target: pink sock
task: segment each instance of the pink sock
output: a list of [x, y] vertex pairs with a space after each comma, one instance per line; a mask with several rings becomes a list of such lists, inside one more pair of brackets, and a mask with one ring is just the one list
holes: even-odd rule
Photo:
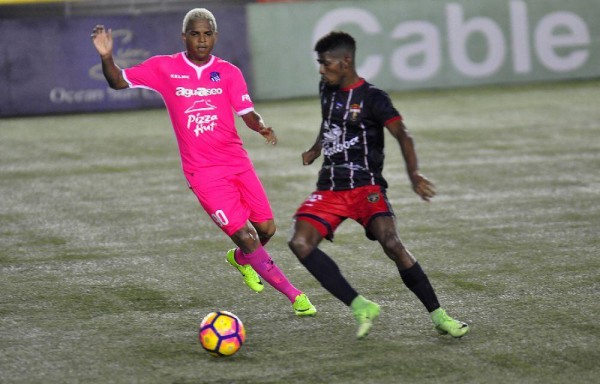
[[302, 292], [295, 288], [280, 269], [275, 264], [272, 259], [264, 248], [261, 246], [256, 250], [249, 254], [243, 254], [240, 249], [236, 249], [235, 258], [240, 265], [250, 264], [255, 271], [267, 282], [276, 289], [288, 297], [289, 301], [293, 303], [296, 297], [302, 293]]

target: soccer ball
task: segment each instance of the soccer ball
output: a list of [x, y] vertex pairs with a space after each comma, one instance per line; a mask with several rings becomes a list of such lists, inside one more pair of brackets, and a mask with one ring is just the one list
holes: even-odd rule
[[244, 326], [240, 319], [232, 313], [227, 311], [212, 312], [205, 316], [200, 325], [199, 330], [199, 340], [203, 348], [212, 355], [217, 357], [224, 356], [229, 356], [235, 353], [240, 349], [246, 338], [246, 334]]

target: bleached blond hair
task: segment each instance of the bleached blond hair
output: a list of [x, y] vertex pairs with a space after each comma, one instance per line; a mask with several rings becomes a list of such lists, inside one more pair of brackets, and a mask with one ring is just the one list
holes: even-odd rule
[[213, 31], [217, 33], [217, 24], [216, 20], [214, 16], [210, 11], [205, 8], [196, 8], [189, 11], [185, 16], [183, 20], [182, 31], [185, 34], [188, 26], [191, 20], [199, 19], [208, 21]]

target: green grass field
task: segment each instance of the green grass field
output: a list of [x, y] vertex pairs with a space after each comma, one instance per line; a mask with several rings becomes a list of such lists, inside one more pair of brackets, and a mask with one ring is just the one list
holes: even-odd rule
[[[269, 286], [262, 294], [252, 293], [223, 258], [232, 242], [214, 226], [184, 183], [174, 137], [165, 110], [6, 119], [0, 121], [0, 383], [597, 383], [600, 376], [599, 282], [600, 226], [600, 81], [404, 93], [392, 95], [416, 141], [422, 171], [435, 182], [439, 195], [429, 204], [420, 201], [408, 184], [399, 150], [388, 134], [386, 175], [402, 238], [426, 270], [444, 307], [452, 315], [471, 324], [472, 333], [459, 341], [437, 335], [422, 305], [402, 284], [397, 272], [376, 243], [365, 240], [361, 227], [352, 221], [342, 225], [334, 242], [322, 245], [361, 293], [382, 305], [382, 315], [366, 341], [354, 340], [355, 326], [350, 310], [326, 292], [287, 249], [292, 213], [314, 187], [318, 165], [302, 168], [299, 154], [313, 143], [319, 124], [318, 99], [259, 103], [256, 108], [277, 131], [281, 143], [275, 148], [265, 146], [261, 137], [245, 128], [240, 130], [272, 201], [279, 231], [267, 248], [294, 284], [306, 292], [319, 310], [317, 318], [295, 318], [288, 301]], [[196, 330], [202, 316], [215, 309], [231, 310], [244, 321], [249, 336], [242, 350], [231, 358], [214, 358], [200, 349]]]

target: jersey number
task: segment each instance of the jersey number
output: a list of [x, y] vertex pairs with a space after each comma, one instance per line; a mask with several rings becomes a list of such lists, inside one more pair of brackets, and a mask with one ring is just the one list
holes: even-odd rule
[[218, 210], [211, 214], [211, 217], [216, 224], [221, 227], [225, 226], [230, 223], [229, 222], [229, 221], [225, 214], [222, 210]]

